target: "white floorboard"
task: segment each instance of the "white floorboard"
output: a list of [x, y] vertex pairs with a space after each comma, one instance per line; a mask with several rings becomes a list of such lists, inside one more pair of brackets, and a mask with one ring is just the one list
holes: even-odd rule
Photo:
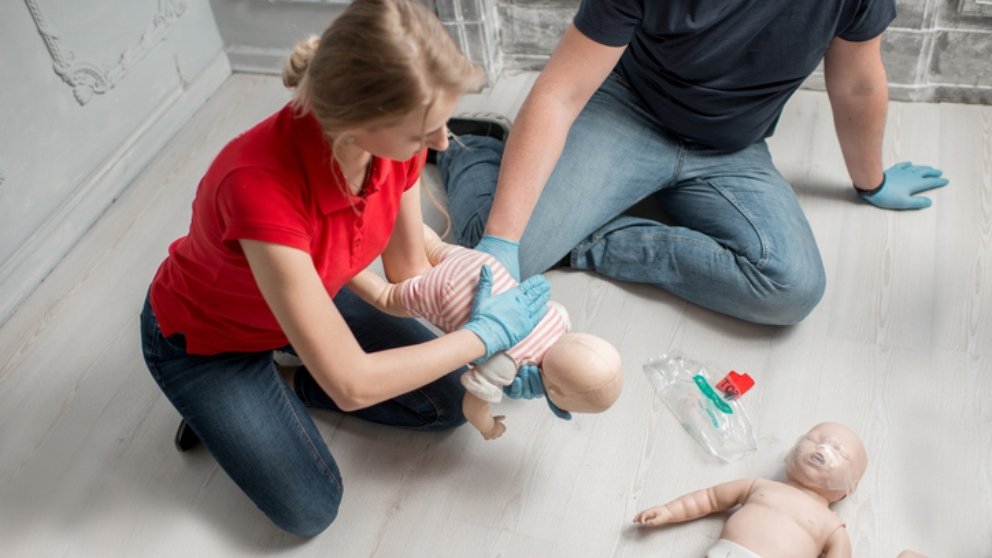
[[[289, 95], [274, 78], [234, 74], [193, 118], [39, 288], [0, 329], [0, 556], [505, 556], [510, 557], [701, 556], [722, 528], [721, 516], [656, 531], [637, 531], [630, 523], [635, 512], [697, 488], [745, 476], [781, 477], [783, 454], [800, 434], [820, 420], [842, 421], [862, 434], [872, 461], [858, 492], [835, 507], [847, 522], [857, 557], [893, 557], [905, 547], [938, 557], [992, 557], [992, 197], [992, 107], [892, 103], [885, 147], [886, 162], [910, 160], [942, 167], [952, 184], [932, 194], [934, 207], [913, 213], [886, 212], [853, 201], [824, 93], [802, 91], [791, 100], [771, 143], [776, 162], [795, 186], [820, 244], [828, 275], [827, 295], [808, 319], [792, 329], [753, 326], [694, 307], [648, 287], [617, 283], [577, 271], [551, 271], [555, 299], [567, 306], [576, 329], [600, 335], [617, 345], [625, 361], [625, 392], [610, 412], [563, 422], [552, 417], [543, 402], [505, 402], [508, 432], [496, 442], [485, 442], [471, 427], [439, 436], [388, 429], [323, 412], [317, 420], [342, 471], [347, 489], [338, 520], [322, 536], [300, 541], [273, 528], [202, 450], [179, 455], [171, 446], [177, 415], [146, 372], [140, 354], [136, 319], [149, 281], [172, 239], [186, 231], [194, 187], [213, 156], [228, 140], [282, 105]], [[758, 383], [744, 401], [758, 433], [759, 451], [734, 464], [719, 464], [703, 454], [654, 395], [640, 367], [649, 357], [674, 349], [722, 367], [749, 371]], [[505, 75], [488, 94], [464, 99], [460, 111], [516, 114], [535, 74]], [[427, 207], [428, 221], [443, 226], [443, 217]], [[428, 182], [437, 184], [434, 168], [427, 169]]]

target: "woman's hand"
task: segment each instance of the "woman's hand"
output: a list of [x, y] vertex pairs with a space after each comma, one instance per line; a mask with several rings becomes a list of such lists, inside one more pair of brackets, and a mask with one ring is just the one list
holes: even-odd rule
[[535, 275], [514, 288], [497, 295], [492, 294], [492, 274], [489, 266], [483, 266], [480, 272], [480, 277], [472, 304], [470, 318], [463, 328], [472, 331], [481, 339], [487, 352], [475, 362], [483, 362], [494, 354], [514, 346], [530, 333], [547, 311], [550, 294], [550, 286], [543, 276]]

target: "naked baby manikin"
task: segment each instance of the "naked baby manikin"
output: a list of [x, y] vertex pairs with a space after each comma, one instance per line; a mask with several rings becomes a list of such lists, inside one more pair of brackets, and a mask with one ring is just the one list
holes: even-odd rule
[[[599, 337], [582, 333], [571, 333], [567, 313], [563, 307], [552, 302], [547, 313], [530, 335], [512, 348], [470, 368], [460, 379], [467, 390], [462, 406], [466, 417], [487, 440], [499, 437], [505, 430], [502, 416], [492, 416], [488, 404], [502, 401], [502, 388], [512, 382], [521, 366], [532, 364], [539, 367], [549, 406], [561, 417], [567, 412], [596, 413], [608, 409], [618, 397], [622, 386], [622, 369], [620, 356], [613, 346]], [[432, 229], [424, 226], [425, 245], [432, 270], [394, 285], [367, 269], [347, 284], [354, 293], [380, 310], [395, 315], [425, 318], [444, 332], [456, 330], [468, 319], [481, 268], [488, 265], [491, 274], [494, 294], [510, 289], [517, 283], [496, 259], [484, 252], [444, 243]]]
[[707, 552], [707, 558], [788, 558], [851, 557], [851, 546], [844, 522], [828, 507], [854, 491], [867, 466], [867, 458], [864, 446], [858, 436], [847, 427], [834, 423], [822, 423], [814, 427], [797, 442], [786, 458], [786, 482], [758, 479], [741, 479], [687, 494], [669, 503], [642, 511], [634, 517], [635, 523], [651, 527], [688, 521], [740, 506], [727, 520], [719, 541]]

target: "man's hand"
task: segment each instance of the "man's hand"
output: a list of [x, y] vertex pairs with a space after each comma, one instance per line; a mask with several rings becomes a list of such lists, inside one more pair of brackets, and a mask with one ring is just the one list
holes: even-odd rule
[[915, 195], [921, 192], [945, 186], [950, 182], [946, 178], [941, 177], [942, 171], [933, 167], [922, 165], [914, 165], [909, 162], [901, 162], [885, 170], [883, 183], [874, 193], [867, 195], [860, 190], [862, 199], [877, 207], [888, 209], [922, 209], [930, 206], [932, 202], [929, 198]]
[[519, 255], [519, 243], [491, 235], [484, 235], [480, 241], [475, 247], [475, 249], [489, 254], [499, 261], [508, 272], [516, 281], [520, 282]]

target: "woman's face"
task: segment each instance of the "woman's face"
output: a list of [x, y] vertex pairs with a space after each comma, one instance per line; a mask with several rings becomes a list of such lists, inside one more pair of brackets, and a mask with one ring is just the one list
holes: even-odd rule
[[396, 123], [357, 131], [353, 135], [355, 139], [354, 144], [375, 156], [398, 161], [408, 160], [425, 147], [438, 151], [445, 151], [448, 146], [448, 135], [446, 123], [451, 116], [458, 100], [458, 95], [443, 92], [432, 105], [428, 111], [425, 120], [423, 112], [416, 111], [408, 115]]

